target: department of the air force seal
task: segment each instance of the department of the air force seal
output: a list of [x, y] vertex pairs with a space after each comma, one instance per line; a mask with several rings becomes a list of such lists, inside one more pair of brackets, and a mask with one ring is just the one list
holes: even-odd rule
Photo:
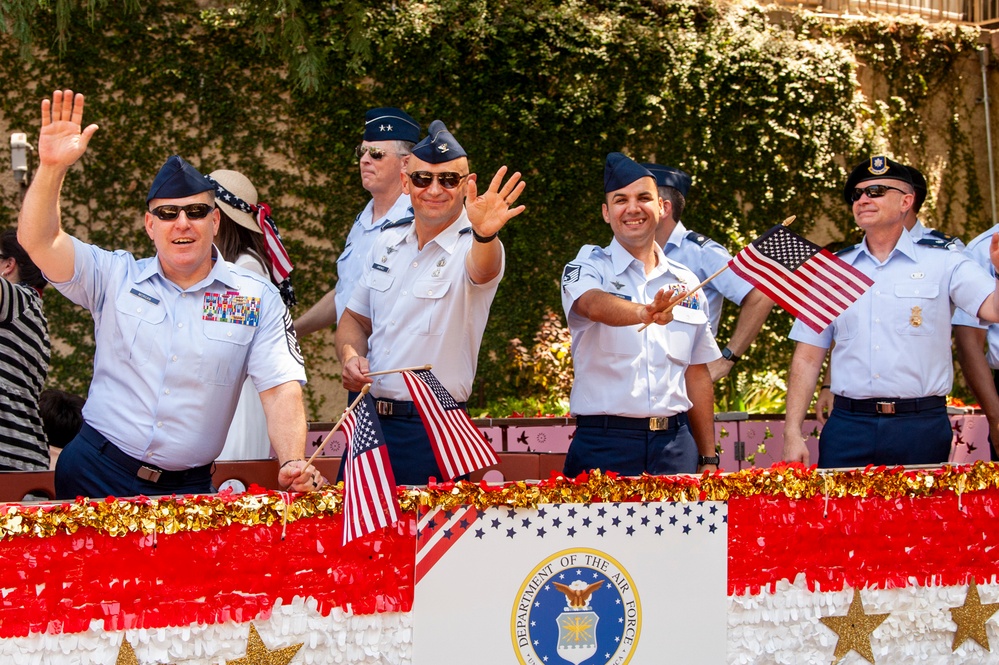
[[513, 643], [519, 662], [523, 665], [552, 665], [563, 663], [578, 665], [624, 665], [630, 661], [639, 639], [641, 626], [641, 610], [638, 593], [631, 578], [619, 563], [605, 553], [591, 549], [580, 548], [562, 551], [547, 558], [528, 575], [520, 589], [513, 607], [511, 626]]

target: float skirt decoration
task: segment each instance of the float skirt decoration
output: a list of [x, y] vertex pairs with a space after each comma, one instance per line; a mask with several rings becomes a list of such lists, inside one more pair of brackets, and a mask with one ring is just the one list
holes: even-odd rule
[[[341, 493], [337, 488], [302, 495], [268, 492], [228, 495], [0, 506], [0, 661], [12, 663], [371, 663], [425, 663], [418, 628], [436, 607], [418, 605], [420, 524], [428, 514], [469, 515], [463, 538], [475, 539], [472, 519], [489, 519], [500, 512], [532, 526], [515, 532], [535, 553], [542, 537], [578, 538], [566, 528], [569, 515], [597, 515], [596, 510], [570, 512], [572, 503], [607, 506], [607, 530], [589, 534], [605, 553], [628, 548], [628, 527], [654, 529], [656, 516], [709, 515], [708, 506], [727, 506], [727, 551], [717, 574], [726, 581], [726, 662], [735, 663], [992, 663], [999, 640], [999, 556], [999, 466], [981, 464], [927, 471], [883, 469], [828, 474], [793, 466], [701, 477], [649, 477], [622, 479], [600, 474], [494, 487], [463, 483], [399, 491], [403, 521], [342, 548]], [[478, 603], [500, 608], [504, 625], [472, 622], [474, 630], [499, 631], [507, 652], [489, 654], [478, 662], [515, 663], [518, 657], [509, 619], [520, 588], [512, 588], [482, 599], [471, 592], [451, 602], [476, 617]], [[543, 561], [521, 561], [504, 549], [501, 561], [481, 561], [484, 577], [496, 566], [515, 567], [515, 580], [529, 580]], [[689, 535], [679, 524], [657, 536], [680, 546]], [[657, 616], [643, 599], [642, 631], [655, 630]], [[641, 663], [642, 635], [638, 633], [634, 664]], [[690, 598], [675, 597], [669, 603], [695, 605]], [[598, 652], [585, 665], [605, 662]]]

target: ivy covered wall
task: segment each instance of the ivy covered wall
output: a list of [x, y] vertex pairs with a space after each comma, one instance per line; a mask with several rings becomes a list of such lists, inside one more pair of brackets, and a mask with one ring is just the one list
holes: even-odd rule
[[[677, 165], [695, 176], [684, 223], [735, 249], [792, 213], [796, 228], [823, 243], [853, 237], [851, 218], [839, 195], [847, 168], [877, 149], [924, 168], [933, 191], [923, 214], [927, 224], [971, 236], [991, 225], [977, 30], [881, 18], [832, 22], [803, 13], [707, 0], [664, 1], [434, 0], [209, 3], [180, 0], [130, 3], [59, 1], [0, 4], [6, 34], [0, 45], [0, 75], [7, 84], [0, 100], [0, 128], [37, 137], [39, 100], [58, 86], [87, 94], [87, 117], [102, 127], [63, 190], [64, 222], [69, 230], [104, 246], [151, 252], [141, 225], [145, 190], [164, 158], [176, 151], [204, 171], [231, 167], [249, 175], [274, 210], [294, 262], [300, 314], [331, 286], [335, 255], [365, 200], [351, 150], [359, 141], [365, 109], [386, 104], [403, 107], [426, 125], [443, 118], [469, 152], [472, 170], [488, 177], [503, 163], [526, 174], [525, 212], [502, 232], [509, 264], [493, 308], [483, 347], [475, 400], [491, 400], [511, 392], [508, 340], [532, 338], [547, 307], [560, 312], [558, 276], [583, 243], [607, 243], [612, 235], [600, 215], [603, 158], [608, 151], [623, 150], [638, 159]], [[85, 393], [92, 355], [91, 318], [50, 290], [45, 303], [57, 344], [50, 384]], [[756, 390], [779, 385], [790, 357], [788, 316], [774, 313], [738, 376], [719, 384], [718, 396], [726, 408], [740, 407]], [[329, 420], [344, 401], [329, 333], [303, 340], [312, 382], [310, 417]], [[17, 191], [5, 180], [0, 207], [12, 224], [18, 207]], [[731, 320], [725, 321], [720, 339], [726, 341]]]

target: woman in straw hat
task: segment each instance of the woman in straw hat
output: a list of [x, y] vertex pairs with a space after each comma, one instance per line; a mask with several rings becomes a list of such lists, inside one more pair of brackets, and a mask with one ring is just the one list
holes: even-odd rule
[[[230, 170], [215, 170], [207, 177], [216, 184], [216, 202], [221, 214], [221, 221], [214, 243], [226, 261], [271, 279], [279, 287], [287, 305], [295, 304], [289, 281], [276, 282], [273, 261], [260, 224], [269, 222], [269, 208], [264, 204], [258, 205], [258, 194], [250, 180], [241, 173]], [[251, 379], [246, 378], [223, 450], [218, 460], [264, 459], [271, 456], [271, 448], [263, 409], [258, 392]], [[267, 220], [258, 221], [262, 216]]]

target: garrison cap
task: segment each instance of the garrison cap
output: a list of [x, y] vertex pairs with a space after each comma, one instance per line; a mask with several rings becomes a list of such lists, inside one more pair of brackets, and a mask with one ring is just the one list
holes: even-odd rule
[[685, 199], [688, 195], [692, 180], [691, 176], [685, 172], [677, 168], [669, 166], [650, 163], [644, 163], [640, 165], [649, 170], [654, 176], [659, 187], [670, 187], [676, 189]]
[[604, 173], [604, 193], [612, 192], [629, 185], [642, 177], [648, 177], [656, 179], [655, 175], [647, 168], [639, 164], [621, 152], [611, 152], [606, 157]]
[[362, 140], [371, 141], [400, 140], [415, 143], [419, 141], [420, 131], [420, 125], [408, 114], [400, 109], [392, 107], [382, 107], [369, 110], [365, 116], [365, 128]]
[[176, 155], [172, 155], [158, 172], [151, 186], [146, 199], [147, 205], [153, 198], [172, 199], [184, 198], [204, 192], [214, 190], [213, 184], [206, 180], [200, 172], [182, 158]]
[[439, 120], [434, 120], [428, 130], [428, 135], [413, 148], [412, 154], [422, 161], [433, 164], [445, 163], [468, 155], [455, 138], [447, 129], [444, 123]]

